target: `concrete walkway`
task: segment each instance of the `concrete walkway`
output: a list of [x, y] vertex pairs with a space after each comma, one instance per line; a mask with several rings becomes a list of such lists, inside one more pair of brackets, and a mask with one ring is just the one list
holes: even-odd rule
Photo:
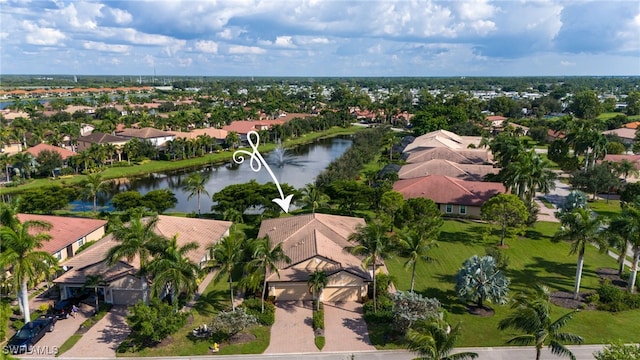
[[264, 353], [267, 354], [290, 353], [306, 353], [319, 351], [314, 342], [314, 334], [312, 326], [312, 303], [309, 301], [280, 301], [276, 303], [275, 322], [271, 329], [271, 334], [270, 343]]
[[88, 330], [74, 346], [62, 355], [66, 358], [108, 357], [115, 357], [117, 346], [124, 341], [130, 332], [130, 330], [125, 320], [126, 314], [126, 307], [122, 306], [114, 306], [104, 317]]
[[347, 302], [333, 303], [324, 303], [325, 319], [325, 338], [326, 342], [322, 352], [353, 351], [371, 351], [376, 349], [371, 343], [369, 338], [367, 325], [363, 317], [362, 304], [352, 301]]

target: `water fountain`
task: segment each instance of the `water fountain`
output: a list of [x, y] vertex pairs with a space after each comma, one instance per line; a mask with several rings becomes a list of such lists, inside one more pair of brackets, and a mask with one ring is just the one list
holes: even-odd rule
[[278, 139], [277, 142], [277, 146], [275, 150], [274, 151], [275, 156], [276, 154], [276, 159], [278, 167], [283, 167], [285, 163], [285, 156], [286, 150], [282, 144], [280, 139]]

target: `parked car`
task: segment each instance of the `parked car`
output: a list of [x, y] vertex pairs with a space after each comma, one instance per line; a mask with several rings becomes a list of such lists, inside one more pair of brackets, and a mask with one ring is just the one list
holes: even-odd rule
[[79, 304], [79, 300], [76, 298], [70, 298], [58, 301], [53, 307], [49, 309], [48, 314], [57, 318], [58, 319], [68, 319], [72, 314], [72, 310], [73, 306]]
[[48, 332], [50, 332], [54, 330], [57, 318], [52, 316], [41, 316], [41, 317], [26, 324], [12, 337], [4, 348], [6, 354], [7, 353], [18, 354], [32, 351], [33, 346]]

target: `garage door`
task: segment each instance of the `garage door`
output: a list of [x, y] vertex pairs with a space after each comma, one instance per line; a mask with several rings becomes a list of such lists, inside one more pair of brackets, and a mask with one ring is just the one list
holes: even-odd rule
[[322, 300], [325, 302], [353, 301], [361, 301], [361, 291], [360, 287], [328, 287], [323, 290], [322, 296]]
[[308, 285], [304, 284], [289, 284], [276, 287], [276, 300], [294, 300], [298, 301], [303, 300], [312, 300], [312, 296], [309, 292]]
[[142, 292], [141, 290], [112, 290], [113, 300], [113, 305], [134, 305], [143, 299]]

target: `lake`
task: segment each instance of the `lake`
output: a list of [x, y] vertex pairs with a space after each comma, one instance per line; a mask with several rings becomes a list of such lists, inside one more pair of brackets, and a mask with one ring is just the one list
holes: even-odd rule
[[[253, 179], [262, 184], [273, 181], [264, 167], [258, 172], [253, 172], [249, 164], [249, 158], [243, 163], [238, 165], [234, 163], [161, 173], [155, 173], [125, 181], [118, 186], [116, 191], [136, 190], [143, 194], [152, 190], [168, 188], [174, 193], [178, 201], [175, 207], [166, 212], [182, 212], [186, 213], [197, 212], [197, 195], [188, 200], [189, 194], [182, 191], [182, 183], [192, 172], [200, 172], [209, 179], [205, 188], [210, 195], [201, 194], [201, 206], [202, 212], [209, 212], [213, 202], [210, 196], [229, 185], [249, 182]], [[331, 138], [319, 139], [312, 143], [285, 150], [283, 155], [277, 150], [263, 155], [266, 161], [280, 183], [286, 183], [296, 188], [301, 188], [314, 181], [316, 176], [323, 170], [335, 159], [341, 156], [351, 145], [352, 141], [349, 135]], [[88, 211], [92, 209], [92, 203], [88, 202], [74, 201], [72, 205], [74, 211]], [[98, 210], [112, 210], [108, 203]], [[294, 198], [292, 203], [298, 200]]]

